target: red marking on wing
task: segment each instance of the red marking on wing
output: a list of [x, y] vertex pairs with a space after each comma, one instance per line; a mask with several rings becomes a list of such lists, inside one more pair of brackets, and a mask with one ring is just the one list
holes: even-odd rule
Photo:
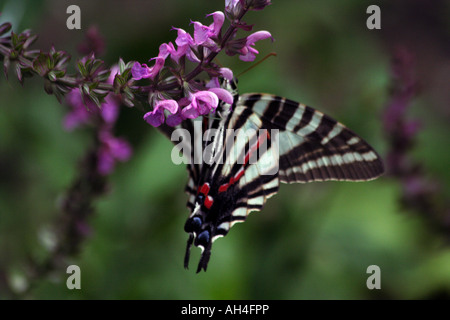
[[248, 164], [249, 160], [253, 153], [259, 149], [259, 147], [263, 144], [266, 139], [270, 139], [270, 135], [268, 131], [264, 130], [265, 134], [261, 134], [258, 138], [257, 142], [250, 149], [247, 153], [244, 159], [244, 163], [241, 169], [237, 172], [235, 176], [230, 178], [229, 182], [221, 185], [218, 191], [219, 193], [224, 192], [232, 185], [238, 181], [244, 174], [245, 172], [244, 167]]
[[204, 201], [204, 206], [209, 209], [210, 209], [213, 204], [213, 202], [214, 202], [212, 197], [211, 196], [207, 196]]
[[199, 188], [198, 193], [201, 193], [205, 195], [206, 196], [208, 195], [210, 188], [209, 183], [205, 183]]

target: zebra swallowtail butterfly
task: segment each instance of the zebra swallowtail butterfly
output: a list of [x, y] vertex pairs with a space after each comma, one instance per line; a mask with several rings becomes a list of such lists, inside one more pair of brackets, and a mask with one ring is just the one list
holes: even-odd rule
[[[194, 120], [185, 120], [178, 127], [160, 126], [161, 131], [170, 138], [176, 129], [183, 128], [184, 136], [179, 136], [177, 147], [187, 151], [191, 158], [188, 165], [189, 179], [185, 190], [189, 197], [187, 205], [191, 213], [184, 228], [189, 235], [184, 262], [187, 269], [192, 243], [203, 251], [196, 271], [206, 270], [210, 257], [212, 245], [215, 239], [225, 236], [234, 223], [245, 221], [250, 212], [261, 210], [267, 199], [276, 194], [280, 183], [304, 183], [314, 181], [336, 180], [341, 181], [367, 181], [380, 176], [384, 170], [380, 157], [370, 145], [349, 129], [332, 118], [308, 106], [277, 96], [259, 93], [238, 95], [236, 84], [232, 81], [223, 80], [222, 86], [234, 94], [234, 102], [232, 106], [221, 102], [214, 115]], [[197, 156], [203, 154], [210, 139], [214, 157], [223, 161], [198, 161]], [[265, 133], [254, 139], [250, 138], [242, 140], [232, 132], [239, 129]], [[268, 167], [264, 160], [264, 155], [274, 157], [278, 170], [267, 175]], [[273, 136], [269, 133], [275, 129], [278, 134], [278, 150], [274, 150]], [[207, 129], [217, 129], [215, 135], [203, 139]], [[240, 142], [241, 150], [230, 150], [226, 146], [236, 146]], [[259, 158], [254, 161], [248, 161], [255, 153], [260, 153]]]

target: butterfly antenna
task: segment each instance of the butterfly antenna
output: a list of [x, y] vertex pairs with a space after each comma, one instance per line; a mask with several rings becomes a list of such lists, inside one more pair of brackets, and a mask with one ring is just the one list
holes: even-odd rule
[[239, 78], [243, 75], [257, 66], [263, 62], [270, 57], [275, 56], [277, 56], [278, 55], [274, 52], [272, 52], [268, 54], [263, 58], [259, 61], [255, 63], [251, 66], [246, 69], [239, 74], [238, 73], [237, 78]]

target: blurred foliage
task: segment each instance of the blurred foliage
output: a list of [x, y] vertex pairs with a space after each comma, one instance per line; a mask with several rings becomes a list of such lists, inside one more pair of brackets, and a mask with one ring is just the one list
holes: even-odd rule
[[[214, 243], [208, 272], [198, 274], [183, 269], [183, 258], [187, 236], [182, 229], [188, 212], [184, 190], [187, 174], [184, 166], [175, 166], [170, 159], [172, 143], [142, 121], [142, 111], [123, 107], [117, 133], [130, 139], [135, 151], [132, 161], [119, 165], [111, 180], [110, 192], [97, 205], [97, 212], [91, 220], [92, 232], [80, 255], [67, 262], [82, 267], [81, 290], [67, 290], [65, 270], [61, 270], [38, 282], [28, 297], [46, 299], [399, 299], [450, 298], [450, 248], [447, 238], [429, 228], [424, 218], [402, 209], [398, 201], [401, 192], [399, 182], [387, 176], [368, 183], [318, 183], [303, 185], [282, 185], [279, 194], [269, 201], [263, 211], [252, 214], [245, 223], [236, 225], [227, 237]], [[378, 1], [382, 11], [382, 30], [371, 31], [366, 28], [366, 9], [370, 2], [358, 0], [276, 1], [263, 11], [250, 13], [246, 22], [255, 23], [255, 29], [271, 31], [276, 42], [257, 43], [262, 56], [274, 50], [278, 55], [239, 78], [240, 92], [270, 92], [303, 102], [330, 114], [364, 137], [382, 154], [387, 150], [380, 116], [389, 98], [391, 53], [396, 45], [406, 45], [418, 59], [417, 74], [421, 82], [421, 91], [411, 108], [411, 115], [421, 119], [423, 125], [413, 156], [424, 165], [429, 175], [438, 178], [447, 199], [450, 192], [449, 110], [450, 38], [450, 3], [446, 1]], [[5, 278], [21, 289], [28, 258], [41, 259], [45, 256], [46, 233], [58, 215], [58, 202], [76, 174], [76, 166], [90, 140], [88, 131], [65, 132], [61, 125], [65, 109], [51, 96], [46, 96], [41, 79], [27, 79], [23, 88], [13, 78], [8, 81], [0, 77], [0, 268], [7, 271]], [[72, 54], [72, 64], [77, 58], [76, 49], [89, 26], [96, 25], [105, 37], [107, 49], [105, 60], [111, 65], [120, 59], [145, 61], [156, 55], [160, 43], [175, 40], [173, 26], [189, 29], [189, 19], [204, 21], [207, 13], [223, 9], [223, 0], [82, 1], [54, 0], [0, 0], [1, 22], [11, 21], [16, 32], [30, 27], [40, 37], [35, 46], [47, 50], [53, 45]], [[82, 31], [71, 31], [66, 28], [66, 7], [76, 3], [82, 8]], [[381, 290], [368, 290], [366, 268], [373, 263], [381, 268]], [[248, 66], [237, 59], [224, 58], [221, 62], [234, 70], [236, 75]], [[199, 258], [199, 249], [192, 252], [192, 264]]]

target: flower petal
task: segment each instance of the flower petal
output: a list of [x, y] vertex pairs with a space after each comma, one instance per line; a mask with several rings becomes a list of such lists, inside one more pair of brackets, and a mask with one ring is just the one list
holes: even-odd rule
[[159, 48], [159, 52], [158, 57], [165, 59], [172, 53], [176, 51], [174, 46], [172, 42], [167, 43], [169, 44], [165, 43], [161, 44]]
[[115, 75], [119, 73], [119, 68], [117, 64], [113, 66], [112, 65], [111, 69], [110, 74], [107, 81], [108, 84], [113, 84], [115, 76]]
[[210, 79], [205, 85], [206, 88], [220, 88], [220, 85], [218, 77], [214, 77]]
[[188, 106], [184, 108], [181, 112], [183, 119], [194, 119], [198, 117], [200, 115], [197, 109], [191, 104], [188, 105]]
[[210, 36], [212, 36], [217, 37], [224, 23], [225, 18], [224, 13], [220, 11], [216, 11], [216, 12], [206, 15], [209, 16], [213, 16], [213, 20], [214, 20], [213, 24], [210, 26], [211, 32]]
[[157, 104], [154, 109], [154, 110], [165, 109], [169, 111], [170, 113], [174, 114], [178, 112], [179, 108], [178, 104], [175, 100], [169, 99], [167, 100], [163, 100], [157, 103]]
[[220, 73], [223, 77], [224, 78], [230, 81], [233, 80], [234, 75], [233, 74], [232, 70], [228, 68], [223, 67], [225, 68], [220, 68], [219, 71]]
[[139, 62], [135, 62], [131, 70], [133, 79], [135, 80], [139, 80], [143, 78], [148, 78], [149, 76], [150, 71], [147, 65], [146, 64], [142, 64], [142, 66]]
[[162, 110], [163, 109], [156, 109], [152, 111], [145, 114], [143, 118], [149, 124], [155, 127], [159, 127], [164, 121], [164, 114]]
[[180, 124], [183, 120], [183, 118], [180, 112], [179, 113], [171, 115], [168, 116], [166, 120], [167, 125], [174, 127]]
[[189, 45], [193, 45], [194, 43], [192, 36], [184, 30], [180, 28], [174, 28], [172, 29], [177, 30], [177, 38], [175, 41], [178, 47], [179, 46]]
[[114, 96], [114, 95], [110, 93], [106, 97], [103, 102], [101, 108], [101, 115], [106, 124], [113, 124], [116, 122], [119, 112], [119, 106], [118, 102]]
[[253, 45], [256, 41], [265, 40], [263, 39], [272, 38], [273, 41], [273, 38], [269, 31], [258, 31], [248, 36], [246, 42], [247, 46]]
[[259, 52], [253, 48], [248, 48], [251, 50], [246, 50], [246, 53], [239, 56], [239, 59], [243, 61], [250, 62], [255, 60], [256, 56]]
[[114, 157], [116, 159], [120, 161], [128, 161], [132, 154], [132, 150], [130, 145], [129, 144], [126, 140], [119, 138], [113, 138], [113, 139], [109, 141], [109, 145], [111, 153]]
[[222, 88], [210, 88], [209, 91], [210, 91], [217, 95], [218, 98], [224, 102], [228, 104], [233, 104], [234, 99], [232, 94], [228, 91]]
[[153, 80], [160, 71], [164, 65], [165, 61], [165, 59], [159, 56], [151, 59], [149, 60], [155, 60], [155, 64], [153, 67], [149, 68], [149, 73], [147, 77]]
[[208, 41], [209, 40], [209, 36], [211, 32], [211, 30], [209, 27], [205, 26], [199, 22], [193, 22], [194, 26], [194, 40], [196, 45], [201, 45]]
[[218, 107], [219, 100], [216, 94], [210, 91], [200, 91], [193, 94], [194, 98], [192, 104], [198, 110], [201, 115], [204, 115], [209, 113], [211, 109], [214, 110]]
[[111, 173], [115, 167], [115, 163], [114, 158], [109, 149], [105, 146], [104, 146], [99, 149], [98, 154], [98, 158], [97, 169], [99, 173], [103, 175], [107, 175]]

